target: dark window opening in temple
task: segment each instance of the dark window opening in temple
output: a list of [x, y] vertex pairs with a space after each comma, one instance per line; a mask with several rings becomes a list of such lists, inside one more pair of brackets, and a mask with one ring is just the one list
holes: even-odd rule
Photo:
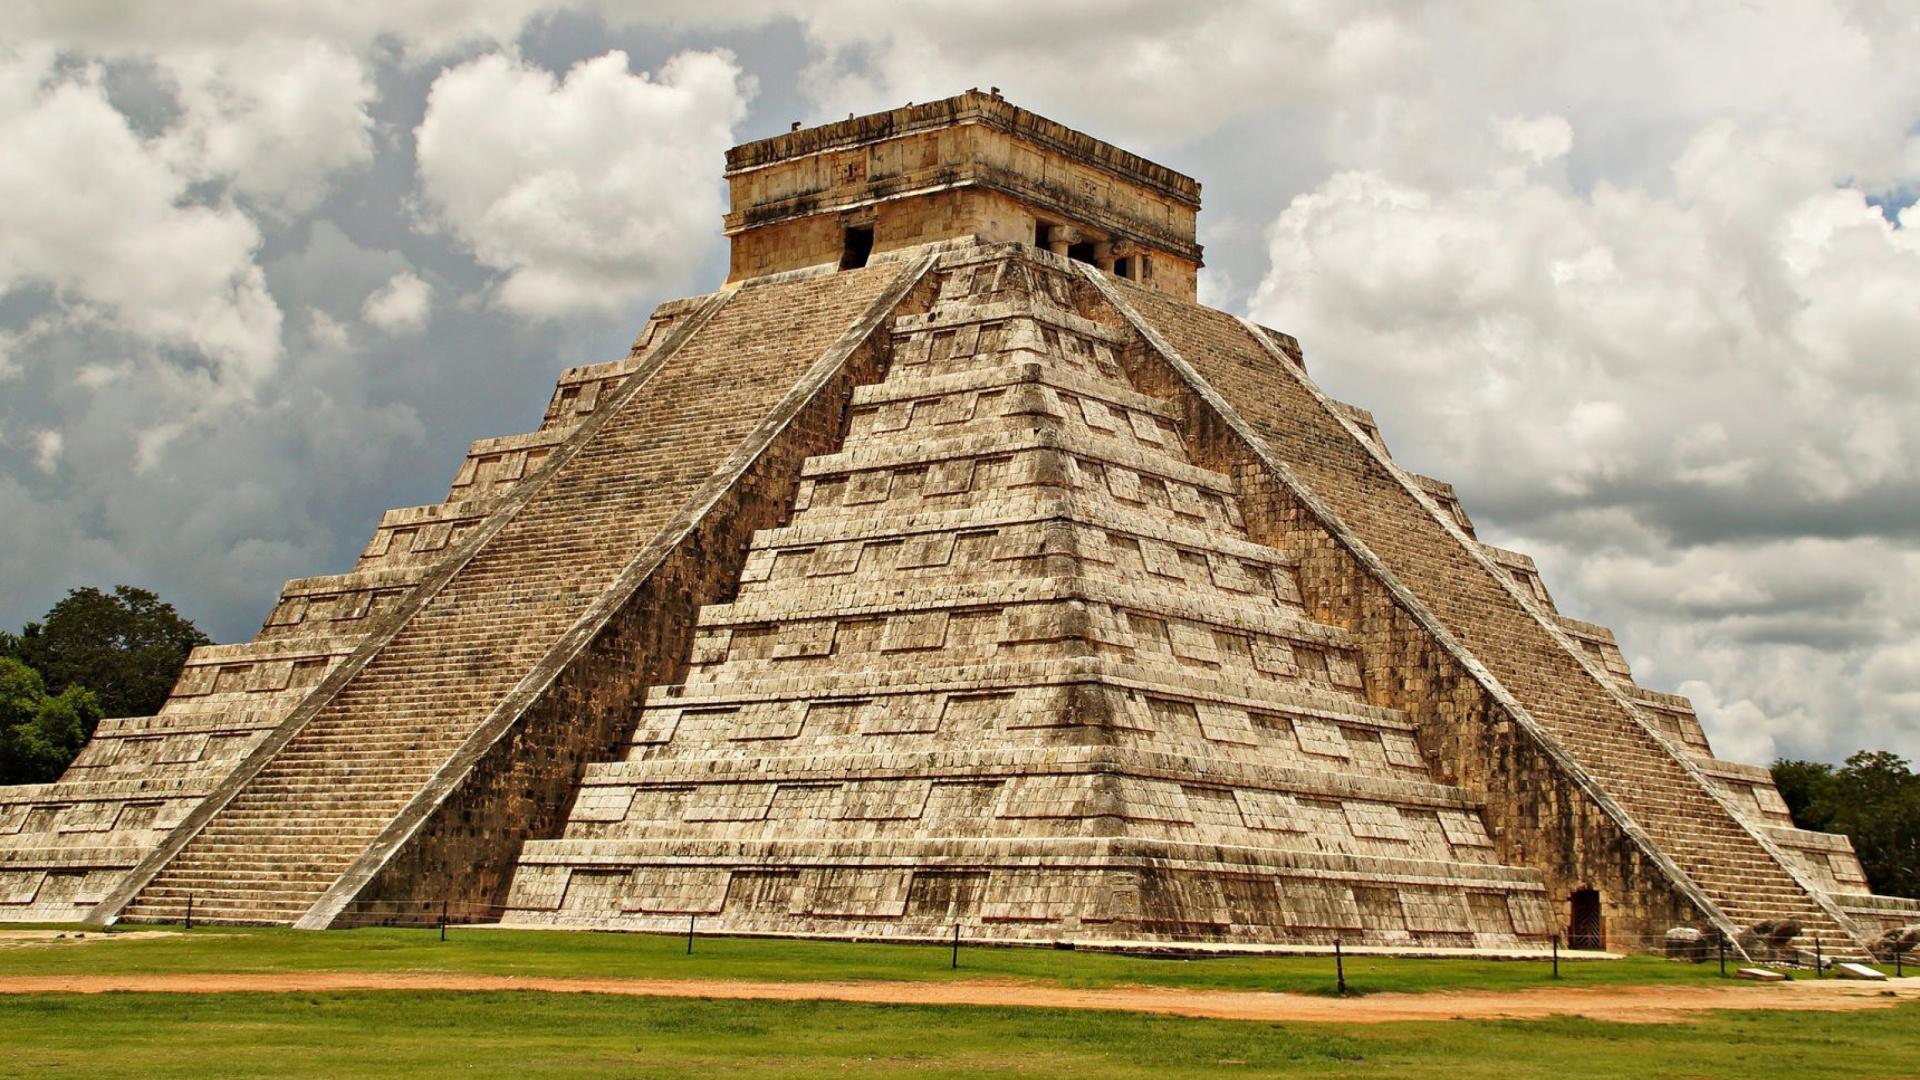
[[1095, 244], [1091, 242], [1084, 242], [1069, 245], [1067, 253], [1068, 257], [1073, 260], [1085, 263], [1093, 263]]
[[874, 231], [872, 227], [855, 227], [845, 229], [843, 251], [840, 263], [840, 269], [856, 269], [866, 266], [873, 249], [874, 239]]
[[1052, 240], [1053, 226], [1046, 222], [1036, 220], [1035, 229], [1035, 246], [1043, 249], [1048, 248]]
[[1115, 260], [1113, 272], [1119, 278], [1132, 278], [1132, 262], [1131, 258], [1122, 257]]

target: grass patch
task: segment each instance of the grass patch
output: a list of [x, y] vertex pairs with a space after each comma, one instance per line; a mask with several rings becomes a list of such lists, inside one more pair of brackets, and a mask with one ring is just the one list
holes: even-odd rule
[[1920, 1054], [1920, 1003], [1855, 1013], [1727, 1013], [1686, 1025], [1626, 1025], [1571, 1019], [1526, 1022], [1480, 1021], [1354, 1026], [1244, 1023], [1097, 1012], [805, 1002], [702, 1001], [563, 994], [370, 992], [345, 994], [45, 995], [0, 999], [0, 1023], [8, 1035], [0, 1076], [82, 1076], [107, 1078], [290, 1077], [430, 1078], [480, 1074], [536, 1078], [734, 1076], [754, 1077], [1005, 1076], [1087, 1077], [1348, 1076], [1474, 1080], [1479, 1078], [1748, 1077], [1779, 1079], [1907, 1076]]
[[[716, 978], [771, 981], [941, 981], [1000, 977], [1073, 988], [1135, 985], [1331, 994], [1335, 988], [1332, 957], [1243, 956], [1174, 960], [1030, 948], [962, 948], [960, 970], [951, 970], [949, 950], [942, 946], [717, 937], [696, 939], [694, 955], [686, 955], [684, 937], [455, 927], [444, 944], [430, 929], [375, 929], [320, 932], [268, 929], [200, 928], [173, 936], [102, 941], [72, 939], [0, 948], [0, 976], [183, 973], [262, 973], [299, 971], [428, 972], [615, 978]], [[1718, 966], [1671, 963], [1651, 956], [1604, 962], [1562, 963], [1557, 985], [1546, 962], [1350, 957], [1345, 962], [1352, 993], [1522, 989], [1531, 986], [1662, 985], [1718, 983]]]

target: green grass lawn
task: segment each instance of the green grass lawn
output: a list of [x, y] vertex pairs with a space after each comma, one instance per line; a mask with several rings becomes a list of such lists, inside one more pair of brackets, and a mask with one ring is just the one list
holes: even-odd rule
[[[1044, 1077], [1357, 1076], [1391, 1078], [1664, 1077], [1911, 1077], [1920, 1074], [1920, 1002], [1872, 1012], [1726, 1012], [1693, 1023], [1627, 1025], [1573, 1019], [1348, 1025], [1229, 1022], [1096, 1011], [669, 999], [571, 994], [381, 991], [313, 994], [133, 994], [0, 996], [0, 1076], [187, 1077], [608, 1077], [1029, 1076]], [[963, 948], [958, 972], [941, 947], [701, 937], [690, 957], [679, 937], [454, 928], [445, 944], [432, 931], [376, 929], [319, 933], [213, 927], [157, 938], [89, 937], [0, 948], [0, 975], [117, 973], [438, 972], [565, 976], [832, 980], [1005, 978], [1078, 988], [1130, 984], [1331, 993], [1331, 957], [1253, 957], [1169, 960], [1037, 949]], [[1348, 958], [1348, 982], [1358, 991], [1508, 990], [1551, 982], [1545, 963]], [[1563, 985], [1717, 983], [1717, 969], [1644, 958], [1562, 965]]]
[[[208, 927], [163, 938], [55, 941], [43, 946], [0, 948], [0, 976], [174, 972], [377, 971], [449, 972], [570, 977], [699, 978], [787, 981], [922, 980], [1010, 978], [1078, 988], [1133, 984], [1198, 988], [1333, 993], [1335, 964], [1331, 957], [1218, 957], [1182, 961], [1031, 948], [962, 948], [959, 970], [952, 970], [947, 947], [744, 938], [698, 938], [689, 957], [682, 937], [535, 931], [453, 927], [445, 944], [430, 930], [368, 929], [324, 932]], [[1348, 956], [1345, 965], [1350, 991], [1509, 990], [1552, 983], [1547, 962], [1408, 959]], [[1719, 981], [1717, 965], [1676, 964], [1650, 956], [1610, 961], [1561, 963], [1562, 985], [1696, 984]]]
[[1920, 1066], [1920, 1003], [1856, 1013], [1727, 1013], [1695, 1023], [1626, 1025], [1571, 1019], [1340, 1026], [1212, 1021], [1105, 1012], [634, 998], [569, 994], [368, 992], [343, 994], [49, 995], [0, 999], [0, 1029], [6, 1032], [0, 1077], [82, 1076], [107, 1078], [274, 1077], [802, 1077], [957, 1076], [1082, 1077], [1344, 1076], [1460, 1080], [1480, 1078], [1735, 1077], [1793, 1078], [1912, 1077]]

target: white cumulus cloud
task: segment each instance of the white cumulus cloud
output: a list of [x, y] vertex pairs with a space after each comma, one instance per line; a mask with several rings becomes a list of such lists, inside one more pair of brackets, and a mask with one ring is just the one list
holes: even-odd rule
[[492, 53], [443, 72], [434, 82], [424, 119], [417, 129], [420, 193], [433, 221], [469, 248], [479, 262], [502, 273], [495, 301], [512, 312], [534, 319], [616, 311], [653, 290], [684, 288], [717, 230], [725, 206], [716, 176], [752, 88], [729, 53], [683, 51], [661, 66], [657, 77], [631, 73], [625, 52], [614, 51], [576, 65], [562, 79], [507, 54]]
[[200, 205], [189, 196], [193, 177], [177, 168], [164, 145], [139, 137], [106, 97], [96, 68], [57, 69], [50, 52], [30, 51], [0, 61], [0, 293], [35, 286], [53, 291], [72, 320], [100, 322], [153, 343], [194, 350], [215, 362], [223, 376], [247, 385], [267, 375], [279, 354], [280, 312], [253, 257], [262, 239], [253, 221], [230, 205]]
[[937, 100], [973, 86], [999, 85], [1014, 102], [1140, 149], [1183, 141], [1277, 107], [1318, 108], [1346, 94], [1418, 85], [1428, 67], [1417, 7], [1386, 0], [1368, 0], [1340, 5], [1242, 0], [1176, 6], [1152, 0], [1079, 0], [1041, 5], [1005, 0], [956, 5], [938, 0], [831, 0], [793, 7], [819, 51], [806, 76], [823, 112], [893, 107], [907, 100]]
[[[1756, 131], [1725, 119], [1704, 125], [1676, 157], [1670, 194], [1601, 182], [1580, 193], [1549, 167], [1579, 139], [1559, 118], [1494, 121], [1480, 178], [1458, 183], [1407, 180], [1377, 169], [1340, 172], [1293, 200], [1269, 230], [1271, 269], [1252, 300], [1256, 318], [1301, 336], [1312, 368], [1334, 392], [1372, 408], [1405, 464], [1454, 482], [1500, 541], [1535, 549], [1563, 606], [1582, 616], [1622, 620], [1622, 647], [1659, 659], [1641, 672], [1656, 686], [1691, 679], [1735, 703], [1705, 710], [1736, 748], [1826, 749], [1866, 729], [1920, 731], [1914, 702], [1876, 693], [1858, 674], [1920, 641], [1920, 621], [1881, 599], [1915, 592], [1896, 554], [1920, 522], [1920, 380], [1911, 358], [1920, 330], [1920, 240], [1886, 216], [1842, 176], [1839, 156], [1825, 135], [1776, 124]], [[1730, 734], [1758, 710], [1771, 717], [1760, 738]]]
[[396, 334], [413, 332], [424, 328], [431, 316], [432, 285], [410, 271], [400, 271], [367, 297], [362, 309], [366, 321], [383, 331]]
[[1434, 464], [1481, 477], [1507, 496], [1551, 490], [1578, 496], [1618, 486], [1691, 490], [1703, 461], [1739, 458], [1745, 472], [1712, 478], [1754, 500], [1831, 500], [1911, 480], [1920, 412], [1910, 343], [1920, 338], [1920, 240], [1882, 215], [1860, 192], [1803, 167], [1793, 140], [1713, 126], [1704, 131], [1675, 167], [1683, 176], [1675, 197], [1599, 184], [1587, 195], [1495, 168], [1486, 182], [1453, 189], [1404, 184], [1378, 172], [1341, 172], [1292, 202], [1270, 231], [1271, 271], [1253, 299], [1256, 315], [1303, 337], [1332, 382], [1391, 387], [1379, 407], [1418, 412], [1436, 431]]
[[176, 167], [196, 179], [230, 180], [234, 190], [277, 212], [307, 210], [324, 196], [335, 173], [372, 160], [372, 122], [366, 110], [375, 93], [372, 81], [359, 59], [343, 48], [309, 40], [252, 41], [240, 48], [175, 51], [162, 58], [159, 66], [173, 79], [182, 116], [161, 142]]

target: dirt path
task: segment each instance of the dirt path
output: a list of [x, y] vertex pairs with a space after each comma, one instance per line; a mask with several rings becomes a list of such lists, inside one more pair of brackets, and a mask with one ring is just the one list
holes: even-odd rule
[[13, 949], [42, 947], [57, 939], [70, 939], [93, 943], [121, 940], [135, 940], [178, 936], [176, 931], [117, 931], [112, 933], [41, 930], [0, 930], [0, 949]]
[[801, 983], [716, 980], [588, 979], [429, 973], [312, 973], [44, 976], [0, 978], [0, 994], [127, 991], [177, 993], [256, 992], [324, 992], [366, 990], [467, 991], [533, 990], [551, 992], [763, 1000], [825, 1000], [874, 1003], [1040, 1007], [1130, 1011], [1238, 1020], [1368, 1023], [1417, 1020], [1534, 1018], [1568, 1014], [1621, 1022], [1660, 1022], [1691, 1018], [1716, 1009], [1845, 1010], [1890, 1007], [1903, 1000], [1920, 1000], [1920, 978], [1880, 984], [1803, 980], [1785, 984], [1712, 987], [1545, 988], [1511, 992], [1379, 994], [1345, 1000], [1292, 994], [1137, 987], [1079, 990], [1006, 981]]

